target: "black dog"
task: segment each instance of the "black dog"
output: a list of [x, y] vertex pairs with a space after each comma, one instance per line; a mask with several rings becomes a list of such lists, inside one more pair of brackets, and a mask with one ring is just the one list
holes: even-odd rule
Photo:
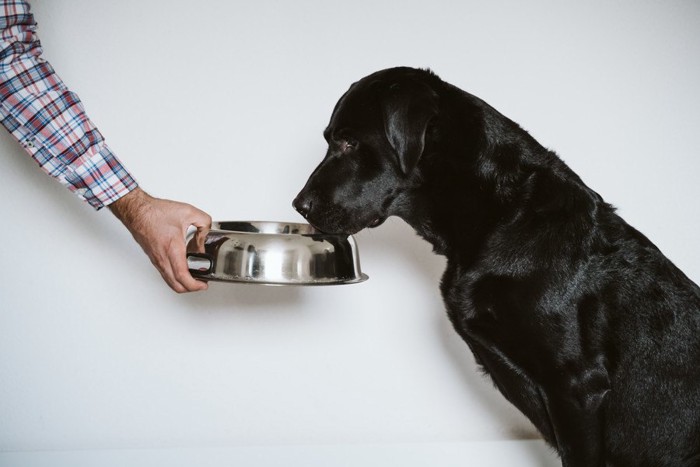
[[564, 466], [700, 466], [700, 288], [675, 267], [648, 239], [625, 222], [563, 162], [513, 122], [481, 100], [445, 82], [429, 71], [397, 67], [375, 73], [353, 84], [337, 104], [324, 135], [329, 144], [328, 152], [295, 200], [294, 207], [322, 231], [350, 233], [378, 225], [390, 215], [401, 217], [448, 259], [441, 288], [451, 322], [504, 396], [525, 414], [560, 455]]

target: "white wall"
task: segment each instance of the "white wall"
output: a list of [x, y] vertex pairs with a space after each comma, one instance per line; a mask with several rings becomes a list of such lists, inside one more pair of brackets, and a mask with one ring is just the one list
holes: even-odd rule
[[[377, 69], [398, 65], [430, 67], [446, 80], [485, 99], [555, 151], [697, 282], [700, 278], [699, 146], [700, 110], [700, 4], [696, 2], [486, 2], [268, 1], [242, 2], [38, 0], [33, 4], [46, 57], [82, 100], [109, 143], [146, 189], [158, 196], [191, 202], [218, 219], [300, 220], [290, 203], [326, 150], [321, 134], [337, 99], [353, 81]], [[359, 285], [322, 288], [273, 288], [212, 283], [207, 293], [180, 296], [167, 289], [129, 234], [107, 211], [96, 213], [42, 173], [4, 131], [0, 136], [0, 211], [5, 225], [0, 237], [0, 450], [104, 449], [260, 445], [441, 442], [533, 438], [538, 434], [475, 370], [472, 355], [450, 328], [437, 288], [444, 263], [399, 220], [358, 235], [363, 268], [371, 280]]]

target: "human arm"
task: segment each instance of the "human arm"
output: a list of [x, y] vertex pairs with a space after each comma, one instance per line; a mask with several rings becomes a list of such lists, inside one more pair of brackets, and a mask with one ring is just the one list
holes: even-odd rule
[[48, 62], [43, 59], [41, 45], [36, 35], [36, 23], [27, 2], [19, 0], [0, 0], [0, 121], [44, 171], [96, 209], [100, 209], [125, 195], [137, 187], [137, 183], [105, 143], [103, 136], [88, 117], [78, 96], [67, 88]]
[[126, 226], [170, 286], [178, 292], [201, 290], [206, 289], [206, 283], [193, 280], [187, 269], [184, 240], [187, 227], [192, 224], [201, 229], [207, 229], [211, 221], [206, 213], [183, 203], [155, 198], [146, 194], [106, 144], [102, 135], [88, 117], [78, 96], [67, 88], [48, 62], [43, 59], [41, 45], [36, 35], [36, 23], [27, 2], [20, 0], [0, 0], [0, 121], [42, 169], [97, 210], [107, 206]]

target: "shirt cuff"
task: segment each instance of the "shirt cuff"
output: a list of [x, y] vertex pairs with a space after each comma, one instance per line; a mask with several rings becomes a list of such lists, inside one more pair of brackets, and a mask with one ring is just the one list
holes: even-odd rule
[[75, 163], [66, 178], [75, 194], [87, 201], [92, 207], [98, 210], [116, 201], [136, 188], [138, 184], [113, 153], [108, 146], [103, 145], [97, 153], [84, 155]]

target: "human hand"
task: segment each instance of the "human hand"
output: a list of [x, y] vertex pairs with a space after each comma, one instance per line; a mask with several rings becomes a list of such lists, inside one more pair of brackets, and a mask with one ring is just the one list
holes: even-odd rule
[[186, 257], [185, 235], [189, 226], [194, 225], [197, 229], [200, 236], [205, 235], [211, 226], [211, 216], [189, 204], [152, 197], [140, 188], [136, 188], [128, 194], [108, 206], [114, 214], [127, 228], [158, 270], [167, 284], [175, 291], [179, 293], [206, 290], [208, 287], [207, 283], [194, 279], [189, 272]]

